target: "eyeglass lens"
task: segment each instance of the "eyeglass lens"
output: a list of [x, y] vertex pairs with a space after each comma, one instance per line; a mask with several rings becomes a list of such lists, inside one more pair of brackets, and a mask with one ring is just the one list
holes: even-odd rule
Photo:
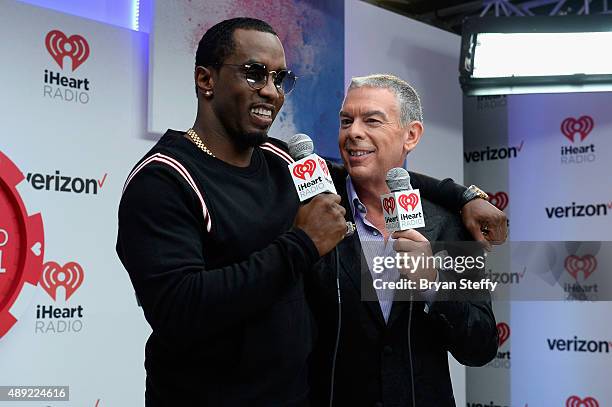
[[[262, 64], [251, 64], [246, 71], [246, 78], [248, 82], [253, 88], [260, 89], [264, 87], [267, 82], [269, 72]], [[296, 77], [291, 71], [281, 70], [272, 74], [275, 87], [284, 93], [288, 93], [294, 88]]]

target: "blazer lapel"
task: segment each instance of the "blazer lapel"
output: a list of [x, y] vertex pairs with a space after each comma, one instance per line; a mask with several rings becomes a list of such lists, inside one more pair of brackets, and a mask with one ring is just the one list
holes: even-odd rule
[[[345, 274], [353, 287], [359, 295], [360, 300], [371, 315], [372, 319], [383, 328], [386, 324], [380, 306], [377, 300], [377, 296], [373, 285], [373, 281], [365, 259], [362, 250], [358, 234], [352, 236], [344, 239], [338, 247], [340, 268], [341, 272]], [[360, 298], [371, 298], [376, 299], [373, 301], [364, 301]]]

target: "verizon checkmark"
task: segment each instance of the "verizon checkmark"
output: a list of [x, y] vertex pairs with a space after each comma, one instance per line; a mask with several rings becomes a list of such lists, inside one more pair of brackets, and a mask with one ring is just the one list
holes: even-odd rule
[[99, 187], [102, 188], [103, 184], [104, 184], [107, 177], [107, 173], [105, 173], [101, 180], [97, 180]]

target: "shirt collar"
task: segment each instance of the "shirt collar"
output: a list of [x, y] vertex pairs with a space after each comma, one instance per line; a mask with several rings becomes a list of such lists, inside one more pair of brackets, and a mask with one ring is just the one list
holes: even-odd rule
[[353, 214], [355, 219], [360, 218], [363, 222], [367, 213], [367, 207], [362, 203], [357, 194], [351, 179], [350, 176], [347, 176], [346, 181], [346, 187], [350, 205]]

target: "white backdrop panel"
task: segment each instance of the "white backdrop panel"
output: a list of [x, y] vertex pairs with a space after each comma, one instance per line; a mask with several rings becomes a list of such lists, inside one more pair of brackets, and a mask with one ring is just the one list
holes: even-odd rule
[[[7, 40], [0, 42], [0, 52], [5, 62], [0, 69], [4, 81], [3, 96], [0, 100], [0, 121], [3, 125], [0, 148], [33, 182], [22, 181], [19, 188], [30, 210], [42, 212], [46, 241], [45, 262], [54, 261], [61, 267], [70, 262], [77, 262], [82, 268], [83, 282], [67, 300], [63, 288], [59, 288], [55, 300], [39, 285], [33, 301], [17, 324], [0, 340], [0, 385], [70, 385], [71, 401], [68, 405], [92, 406], [100, 399], [99, 406], [143, 406], [144, 376], [144, 342], [149, 329], [136, 303], [130, 281], [115, 253], [117, 207], [125, 177], [133, 164], [152, 144], [142, 137], [145, 133], [146, 64], [145, 59], [146, 35], [11, 1], [2, 0], [0, 4], [0, 35]], [[62, 69], [45, 47], [45, 37], [51, 30], [60, 30], [68, 39], [73, 35], [82, 35], [89, 48], [89, 55], [75, 71], [69, 57], [64, 58]], [[53, 84], [50, 92], [45, 93], [45, 70], [70, 78], [88, 80], [88, 91], [82, 81], [80, 90]], [[49, 319], [36, 314], [39, 307], [82, 309], [73, 316]], [[70, 178], [70, 191], [56, 190], [55, 178]], [[90, 180], [89, 193], [79, 192], [82, 183]], [[76, 92], [77, 101], [69, 101], [69, 90]], [[61, 332], [67, 326], [81, 329]]]
[[[496, 195], [505, 194], [504, 205], [510, 221], [510, 240], [516, 241], [608, 241], [612, 236], [612, 182], [610, 176], [610, 155], [612, 151], [612, 120], [608, 112], [612, 99], [612, 93], [514, 95], [506, 97], [470, 98], [464, 99], [465, 156], [466, 182], [476, 183]], [[494, 304], [498, 322], [507, 324], [509, 335], [501, 346], [497, 359], [484, 369], [468, 369], [468, 404], [472, 405], [492, 403], [502, 406], [612, 405], [612, 393], [606, 380], [610, 372], [610, 355], [612, 351], [612, 326], [601, 322], [607, 320], [611, 307], [610, 302], [532, 302], [501, 302]], [[570, 271], [564, 261], [569, 255], [597, 257], [601, 246], [596, 243], [563, 245], [547, 259], [565, 280]], [[579, 273], [575, 278], [585, 288], [592, 286], [593, 279]], [[591, 215], [573, 207], [589, 205], [600, 208]], [[610, 273], [608, 269], [597, 265], [593, 273]], [[517, 264], [524, 259], [510, 259]], [[525, 270], [530, 273], [548, 270]]]
[[350, 82], [350, 77], [378, 73], [392, 73], [411, 83], [420, 95], [423, 108], [425, 132], [416, 150], [408, 156], [408, 168], [441, 178], [450, 177], [461, 182], [463, 178], [462, 150], [463, 146], [461, 105], [462, 101], [462, 93], [459, 85], [457, 67], [460, 48], [460, 37], [363, 2], [354, 0], [345, 0], [345, 90]]

